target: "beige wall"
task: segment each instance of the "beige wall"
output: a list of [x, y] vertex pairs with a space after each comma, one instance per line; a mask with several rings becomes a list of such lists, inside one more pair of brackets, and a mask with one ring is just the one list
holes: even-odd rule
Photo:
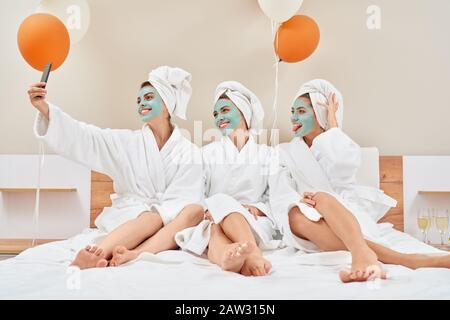
[[[204, 127], [211, 127], [212, 93], [218, 81], [234, 79], [241, 81], [257, 93], [265, 105], [267, 127], [272, 123], [271, 109], [274, 73], [270, 23], [257, 6], [257, 0], [132, 0], [126, 1], [90, 0], [91, 14], [91, 25], [86, 37], [72, 49], [66, 64], [51, 76], [48, 87], [50, 100], [76, 118], [102, 127], [139, 128], [140, 123], [136, 116], [134, 103], [138, 84], [145, 79], [150, 69], [163, 64], [180, 66], [192, 72], [194, 92], [188, 113], [189, 121], [176, 121], [183, 127], [191, 129], [195, 120], [204, 120]], [[378, 146], [383, 155], [413, 154], [422, 155], [450, 154], [450, 98], [446, 96], [450, 91], [450, 18], [450, 0], [305, 0], [301, 11], [315, 18], [321, 28], [322, 36], [320, 45], [314, 56], [302, 63], [281, 65], [280, 74], [279, 124], [283, 142], [289, 139], [289, 105], [300, 84], [312, 78], [321, 77], [330, 80], [343, 92], [346, 105], [344, 128], [362, 146]], [[22, 19], [34, 11], [38, 0], [2, 0], [0, 4], [1, 38], [0, 81], [1, 104], [0, 111], [0, 153], [37, 153], [37, 145], [32, 133], [33, 111], [26, 99], [27, 85], [40, 79], [40, 74], [27, 66], [22, 60], [16, 45], [16, 31]], [[372, 4], [380, 5], [382, 12], [382, 28], [378, 31], [369, 31], [366, 26], [366, 8]]]

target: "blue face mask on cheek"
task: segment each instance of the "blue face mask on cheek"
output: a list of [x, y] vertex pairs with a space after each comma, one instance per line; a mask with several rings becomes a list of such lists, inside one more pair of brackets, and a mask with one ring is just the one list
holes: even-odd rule
[[293, 126], [294, 137], [303, 137], [307, 135], [314, 129], [315, 125], [315, 120], [314, 111], [312, 107], [303, 100], [299, 98], [295, 102], [293, 108], [293, 112], [291, 116], [291, 119]]
[[142, 88], [139, 92], [138, 97], [139, 102], [137, 107], [139, 115], [140, 115], [143, 122], [147, 122], [153, 118], [161, 114], [163, 110], [163, 103], [162, 99], [156, 89], [149, 86], [147, 86]]
[[230, 100], [226, 99], [219, 99], [214, 106], [215, 122], [216, 127], [221, 131], [223, 135], [228, 135], [239, 126], [241, 119], [240, 113], [238, 109]]

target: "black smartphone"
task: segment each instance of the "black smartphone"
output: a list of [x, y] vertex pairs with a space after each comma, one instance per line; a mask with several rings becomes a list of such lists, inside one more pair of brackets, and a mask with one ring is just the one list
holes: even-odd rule
[[[47, 83], [52, 66], [52, 63], [48, 63], [44, 68], [44, 70], [41, 78], [41, 82], [43, 82]], [[46, 86], [42, 87], [45, 88], [45, 87]]]

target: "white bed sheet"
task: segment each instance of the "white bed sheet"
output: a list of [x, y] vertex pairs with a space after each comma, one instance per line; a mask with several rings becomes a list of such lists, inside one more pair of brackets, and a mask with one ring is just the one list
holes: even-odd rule
[[[85, 232], [68, 240], [43, 245], [27, 250], [15, 258], [0, 262], [0, 299], [250, 299], [450, 299], [450, 269], [420, 269], [415, 271], [400, 266], [386, 265], [389, 280], [369, 283], [359, 283], [343, 284], [338, 280], [338, 271], [350, 265], [350, 254], [343, 251], [339, 252], [306, 254], [287, 248], [265, 253], [273, 265], [273, 270], [268, 277], [247, 277], [223, 271], [203, 258], [180, 251], [167, 251], [156, 255], [144, 254], [134, 261], [118, 268], [92, 269], [79, 271], [80, 280], [78, 289], [74, 273], [68, 272], [68, 266], [78, 249], [92, 242], [100, 234], [95, 230], [86, 230]], [[391, 224], [383, 224], [384, 238], [389, 241], [394, 249], [404, 252], [443, 253], [438, 250], [424, 244], [410, 236], [392, 229]]]

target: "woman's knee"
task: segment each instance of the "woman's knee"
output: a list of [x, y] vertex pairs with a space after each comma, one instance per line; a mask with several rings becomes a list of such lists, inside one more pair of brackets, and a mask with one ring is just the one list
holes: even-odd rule
[[332, 206], [332, 205], [335, 200], [335, 198], [329, 194], [324, 192], [318, 192], [313, 196], [312, 200], [316, 202], [315, 207], [316, 209], [320, 211], [321, 208], [326, 208]]
[[329, 194], [325, 192], [316, 192], [312, 198], [312, 199], [317, 202], [319, 201], [324, 202], [330, 202], [333, 197]]
[[204, 218], [204, 212], [203, 207], [197, 204], [191, 204], [183, 208], [183, 209], [180, 215], [180, 217], [184, 219], [187, 223], [196, 225], [200, 223]]
[[220, 225], [221, 224], [211, 224], [211, 236], [213, 236], [223, 233], [223, 231]]
[[303, 230], [306, 228], [309, 220], [303, 215], [298, 207], [294, 207], [289, 211], [288, 215], [289, 225], [291, 230], [295, 235], [304, 239], [305, 239]]
[[161, 228], [163, 225], [163, 221], [161, 217], [158, 213], [151, 211], [147, 211], [142, 213], [135, 219], [141, 224], [152, 224], [157, 225], [159, 224]]
[[246, 220], [242, 214], [237, 212], [233, 212], [229, 214], [224, 218], [223, 217], [222, 224], [223, 222], [236, 221], [246, 221]]
[[301, 223], [306, 221], [304, 220], [308, 220], [303, 214], [299, 208], [300, 207], [295, 206], [290, 210], [288, 214], [289, 221], [290, 225], [292, 223]]

